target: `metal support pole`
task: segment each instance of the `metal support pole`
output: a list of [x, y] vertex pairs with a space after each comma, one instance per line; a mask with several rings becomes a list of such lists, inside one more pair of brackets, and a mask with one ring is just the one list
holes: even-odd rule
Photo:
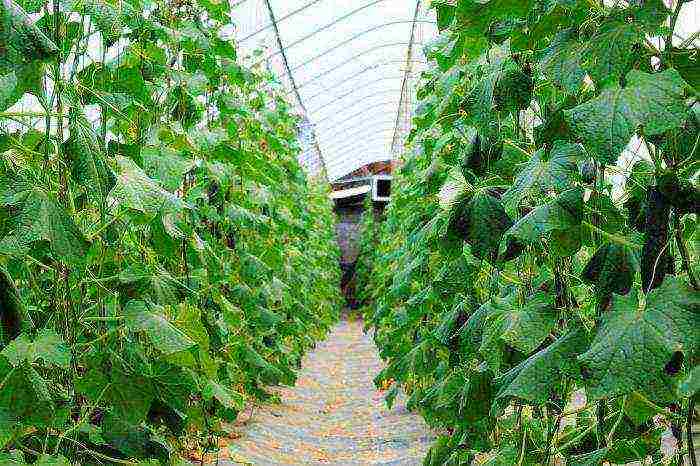
[[[265, 1], [273, 27], [280, 54], [281, 54], [284, 66], [297, 99], [298, 103], [304, 114], [308, 115], [308, 112], [303, 102], [292, 73], [291, 72], [284, 47], [282, 43], [281, 38], [273, 10], [269, 0], [265, 0]], [[328, 178], [325, 165], [325, 161], [321, 153], [316, 137], [315, 132], [312, 131], [312, 136], [314, 141], [314, 145], [317, 151], [322, 167], [322, 172], [324, 177], [328, 182]]]

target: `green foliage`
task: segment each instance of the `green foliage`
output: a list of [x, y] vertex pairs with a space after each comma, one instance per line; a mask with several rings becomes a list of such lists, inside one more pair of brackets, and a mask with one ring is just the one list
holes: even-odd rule
[[[419, 102], [402, 167], [396, 173], [392, 198], [382, 225], [367, 224], [360, 282], [366, 318], [388, 367], [375, 378], [378, 385], [389, 385], [388, 402], [402, 389], [409, 395], [409, 406], [442, 432], [424, 461], [426, 465], [501, 464], [505, 465], [596, 464], [647, 461], [662, 464], [660, 424], [669, 425], [680, 442], [691, 398], [697, 394], [700, 355], [697, 229], [697, 89], [691, 64], [696, 48], [657, 50], [651, 37], [672, 37], [667, 25], [674, 14], [658, 0], [622, 2], [563, 0], [461, 0], [433, 2], [441, 35], [425, 49], [432, 63], [418, 91]], [[677, 465], [681, 451], [667, 460]]]
[[[216, 452], [225, 429], [248, 404], [270, 399], [269, 386], [294, 383], [301, 358], [333, 325], [340, 305], [338, 259], [328, 189], [306, 176], [299, 165], [298, 118], [279, 94], [266, 90], [273, 76], [237, 63], [235, 44], [220, 38], [231, 20], [227, 2], [154, 2], [83, 0], [62, 2], [56, 16], [34, 1], [0, 3], [0, 220], [0, 464], [178, 464]], [[4, 112], [29, 92], [39, 98], [38, 112]], [[94, 53], [96, 40], [106, 53]]]

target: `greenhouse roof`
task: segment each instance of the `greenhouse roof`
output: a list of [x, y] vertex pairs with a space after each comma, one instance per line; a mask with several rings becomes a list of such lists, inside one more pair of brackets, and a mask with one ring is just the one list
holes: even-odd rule
[[[423, 44], [437, 33], [434, 21], [423, 4], [414, 0], [373, 0], [351, 1], [303, 0], [243, 0], [234, 7], [234, 18], [236, 22], [236, 40], [241, 50], [253, 64], [263, 61], [276, 73], [297, 105], [300, 113], [305, 115], [312, 133], [308, 151], [319, 151], [329, 179], [334, 180], [372, 162], [393, 159], [408, 130], [414, 103], [412, 82], [426, 66], [422, 52]], [[259, 48], [265, 49], [260, 56], [253, 53]]]

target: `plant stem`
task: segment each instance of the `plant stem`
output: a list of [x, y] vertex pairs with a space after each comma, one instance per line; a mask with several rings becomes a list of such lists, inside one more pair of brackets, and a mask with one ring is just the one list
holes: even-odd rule
[[680, 219], [678, 215], [676, 217], [676, 222], [674, 234], [677, 246], [680, 252], [682, 260], [683, 267], [687, 273], [690, 282], [692, 286], [696, 291], [700, 290], [697, 280], [695, 277], [691, 266], [689, 253], [682, 237]]
[[687, 416], [686, 427], [687, 434], [688, 456], [690, 460], [692, 466], [698, 466], [693, 436], [693, 419], [694, 415], [696, 398], [698, 396], [694, 396], [690, 398]]
[[609, 433], [607, 437], [607, 445], [612, 444], [614, 435], [622, 420], [624, 416], [624, 407], [627, 400], [627, 396], [624, 396], [622, 400], [620, 411], [615, 423]]
[[597, 402], [596, 413], [596, 433], [598, 445], [598, 449], [606, 446], [606, 440], [602, 433], [604, 428], [605, 416], [605, 408], [606, 408], [604, 399]]
[[563, 452], [569, 447], [579, 441], [589, 433], [596, 427], [596, 424], [592, 424], [584, 430], [578, 435], [560, 447], [555, 450], [555, 455]]
[[680, 13], [681, 8], [684, 3], [684, 0], [676, 0], [676, 4], [672, 14], [668, 34], [666, 38], [665, 43], [664, 52], [665, 58], [668, 62], [671, 53], [673, 49], [672, 40], [677, 21]]

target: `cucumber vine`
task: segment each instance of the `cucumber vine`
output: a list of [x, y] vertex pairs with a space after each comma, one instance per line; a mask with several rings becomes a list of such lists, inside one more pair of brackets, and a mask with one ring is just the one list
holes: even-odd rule
[[[378, 229], [369, 222], [365, 242], [362, 272], [367, 321], [388, 366], [376, 377], [377, 386], [388, 387], [387, 402], [392, 403], [400, 390], [406, 391], [408, 408], [417, 411], [441, 433], [425, 459], [425, 465], [547, 465], [551, 464], [592, 465], [649, 460], [654, 464], [681, 464], [684, 454], [696, 462], [690, 432], [698, 390], [700, 351], [700, 293], [698, 289], [698, 148], [700, 121], [697, 39], [678, 40], [674, 30], [679, 16], [695, 2], [678, 1], [671, 10], [660, 0], [602, 2], [597, 0], [434, 0], [440, 34], [425, 50], [433, 66], [423, 74], [409, 142], [384, 222]], [[675, 445], [671, 452], [661, 449], [662, 440]]]
[[258, 401], [271, 398], [267, 386], [293, 383], [302, 355], [324, 336], [337, 317], [340, 302], [338, 261], [328, 189], [306, 178], [296, 159], [301, 150], [297, 137], [299, 121], [283, 98], [277, 81], [267, 72], [242, 66], [233, 41], [223, 38], [232, 21], [228, 2], [164, 0], [75, 0], [59, 1], [5, 0], [0, 6], [0, 458], [1, 464], [191, 464], [185, 460], [208, 461], [229, 434], [225, 424]]

